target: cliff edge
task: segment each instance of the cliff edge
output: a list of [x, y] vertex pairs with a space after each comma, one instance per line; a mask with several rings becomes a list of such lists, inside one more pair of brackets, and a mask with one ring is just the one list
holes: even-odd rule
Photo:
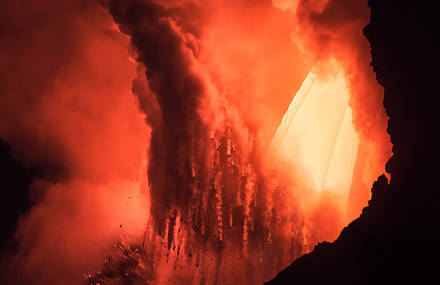
[[335, 242], [331, 243], [326, 242], [318, 244], [312, 252], [301, 257], [277, 275], [268, 285], [289, 284], [430, 284], [438, 279], [437, 270], [439, 251], [439, 237], [438, 233], [440, 206], [438, 183], [435, 178], [438, 174], [438, 127], [435, 113], [438, 90], [438, 34], [436, 30], [436, 10], [434, 1], [412, 1], [370, 0], [371, 20], [364, 30], [364, 34], [370, 43], [373, 60], [371, 64], [376, 74], [377, 80], [384, 88], [384, 106], [389, 117], [388, 128], [393, 146], [393, 156], [388, 162], [386, 168], [391, 175], [390, 181], [383, 175], [379, 177], [372, 187], [372, 196], [368, 206], [363, 209], [361, 216], [346, 227]]

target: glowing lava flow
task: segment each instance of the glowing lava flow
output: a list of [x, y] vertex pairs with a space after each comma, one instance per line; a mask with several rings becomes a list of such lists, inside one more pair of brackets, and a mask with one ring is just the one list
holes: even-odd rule
[[353, 172], [359, 144], [359, 138], [352, 123], [352, 109], [348, 106], [349, 92], [345, 80], [343, 72], [340, 68], [329, 77], [322, 78], [318, 76], [318, 69], [314, 68], [308, 75], [301, 88], [292, 101], [272, 141], [272, 145], [277, 153], [288, 166], [304, 170], [301, 174], [310, 188], [317, 191], [327, 191], [337, 195], [339, 201], [344, 205], [347, 200], [352, 180]]

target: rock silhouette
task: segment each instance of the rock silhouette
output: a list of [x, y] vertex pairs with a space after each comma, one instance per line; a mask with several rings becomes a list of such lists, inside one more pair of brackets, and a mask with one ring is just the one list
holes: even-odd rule
[[388, 130], [393, 144], [393, 157], [388, 161], [386, 169], [391, 175], [390, 181], [383, 175], [379, 177], [372, 187], [372, 196], [368, 206], [363, 209], [361, 216], [346, 227], [335, 242], [331, 243], [326, 242], [318, 244], [311, 253], [303, 256], [295, 261], [267, 284], [427, 284], [437, 279], [436, 267], [439, 250], [437, 229], [439, 213], [439, 195], [436, 178], [438, 168], [437, 123], [435, 112], [436, 106], [434, 102], [438, 89], [436, 77], [438, 73], [438, 35], [435, 29], [435, 10], [430, 1], [417, 2], [411, 1], [370, 0], [371, 22], [364, 28], [364, 34], [370, 43], [373, 60], [371, 65], [376, 73], [377, 80], [384, 88], [384, 105], [389, 116]]

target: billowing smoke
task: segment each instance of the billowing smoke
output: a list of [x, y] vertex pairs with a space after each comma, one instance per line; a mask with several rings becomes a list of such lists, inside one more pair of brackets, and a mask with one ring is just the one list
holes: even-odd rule
[[[155, 282], [233, 284], [248, 276], [249, 282], [259, 282], [270, 277], [292, 257], [303, 253], [302, 221], [301, 214], [295, 215], [287, 210], [295, 208], [289, 192], [276, 189], [276, 185], [262, 169], [255, 129], [241, 115], [239, 107], [228, 101], [228, 93], [213, 76], [207, 62], [202, 61], [204, 27], [198, 28], [185, 17], [189, 14], [193, 15], [208, 7], [197, 7], [192, 4], [186, 4], [182, 6], [162, 5], [153, 1], [109, 1], [108, 7], [122, 31], [130, 35], [141, 71], [145, 69], [145, 76], [141, 72], [134, 83], [134, 92], [138, 95], [151, 129], [148, 178], [150, 185], [151, 213], [151, 227], [147, 229], [144, 258], [141, 262], [147, 267], [146, 279]], [[293, 205], [287, 205], [278, 192], [286, 192], [287, 200]], [[290, 255], [282, 255], [283, 248], [290, 248]], [[286, 219], [285, 224], [278, 223], [282, 218]], [[243, 93], [243, 99], [247, 97], [247, 93]], [[237, 254], [242, 257], [236, 261]], [[174, 270], [168, 264], [174, 264]], [[153, 263], [157, 269], [151, 268]]]
[[[368, 45], [362, 34], [362, 28], [368, 21], [368, 8], [357, 1], [232, 1], [102, 0], [99, 4], [93, 1], [60, 1], [38, 0], [31, 3], [2, 1], [0, 32], [1, 45], [0, 90], [2, 94], [0, 109], [0, 138], [12, 147], [15, 157], [26, 165], [43, 169], [29, 189], [34, 205], [20, 221], [15, 237], [20, 249], [4, 259], [9, 283], [62, 284], [105, 284], [252, 284], [268, 280], [295, 258], [308, 251], [319, 241], [334, 238], [343, 225], [346, 214], [332, 195], [324, 193], [313, 200], [300, 170], [286, 171], [284, 163], [276, 160], [269, 145], [292, 99], [312, 67], [321, 66], [333, 58], [340, 63], [350, 84], [350, 104], [353, 109], [355, 127], [361, 138], [349, 203], [353, 218], [368, 199], [368, 184], [382, 169], [390, 150], [385, 132], [386, 118], [381, 103], [381, 92], [370, 69]], [[322, 67], [320, 77], [329, 76]]]
[[[32, 208], [20, 220], [15, 237], [19, 245], [18, 251], [2, 262], [4, 284], [78, 284], [82, 282], [82, 273], [94, 268], [99, 269], [105, 250], [115, 242], [126, 228], [143, 227], [147, 219], [145, 190], [141, 190], [141, 185], [146, 183], [145, 162], [149, 132], [142, 113], [138, 110], [136, 99], [131, 93], [132, 80], [136, 74], [136, 65], [128, 60], [127, 46], [130, 40], [116, 30], [112, 19], [100, 5], [87, 1], [1, 1], [0, 38], [0, 139], [10, 145], [14, 156], [26, 165], [40, 170], [29, 189]], [[15, 189], [1, 189], [6, 192]]]
[[197, 70], [198, 66], [195, 60], [195, 53], [198, 47], [192, 34], [186, 34], [171, 17], [167, 17], [166, 11], [162, 6], [152, 3], [139, 3], [132, 1], [111, 1], [110, 10], [123, 31], [130, 35], [139, 55], [138, 60], [147, 66], [148, 85], [157, 96], [155, 98], [158, 105], [157, 113], [148, 112], [152, 108], [145, 108], [152, 128], [152, 132], [149, 175], [151, 188], [152, 210], [153, 218], [156, 222], [159, 233], [164, 231], [168, 209], [172, 209], [178, 204], [181, 208], [192, 199], [191, 194], [194, 172], [201, 176], [200, 184], [207, 184], [204, 169], [209, 164], [205, 160], [208, 156], [206, 143], [209, 143], [207, 131], [197, 110], [206, 91], [202, 76]]

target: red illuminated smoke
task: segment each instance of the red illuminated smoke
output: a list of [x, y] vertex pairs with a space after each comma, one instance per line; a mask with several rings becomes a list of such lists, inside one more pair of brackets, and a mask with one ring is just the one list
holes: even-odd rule
[[[85, 277], [90, 283], [104, 283], [111, 279], [149, 281], [153, 284], [213, 284], [260, 283], [272, 277], [295, 258], [308, 251], [319, 241], [334, 238], [347, 220], [356, 216], [369, 197], [369, 185], [382, 170], [390, 149], [385, 130], [386, 118], [381, 104], [382, 96], [369, 65], [370, 60], [368, 46], [362, 35], [362, 28], [368, 21], [367, 5], [358, 1], [195, 1], [111, 0], [100, 3], [77, 1], [39, 1], [28, 4], [3, 4], [2, 17], [9, 28], [0, 31], [2, 42], [9, 43], [0, 49], [2, 94], [0, 138], [11, 145], [16, 157], [26, 164], [46, 169], [47, 175], [35, 179], [30, 191], [36, 199], [35, 205], [21, 221], [16, 236], [19, 243], [19, 251], [6, 261], [14, 282], [41, 284], [78, 284], [86, 272], [96, 272]], [[291, 101], [312, 67], [323, 66], [332, 59], [337, 60], [349, 85], [353, 120], [360, 142], [348, 204], [339, 200], [329, 192], [318, 193], [306, 183], [298, 164], [289, 169], [276, 159], [270, 143]], [[330, 71], [321, 68], [320, 78], [331, 77]]]

